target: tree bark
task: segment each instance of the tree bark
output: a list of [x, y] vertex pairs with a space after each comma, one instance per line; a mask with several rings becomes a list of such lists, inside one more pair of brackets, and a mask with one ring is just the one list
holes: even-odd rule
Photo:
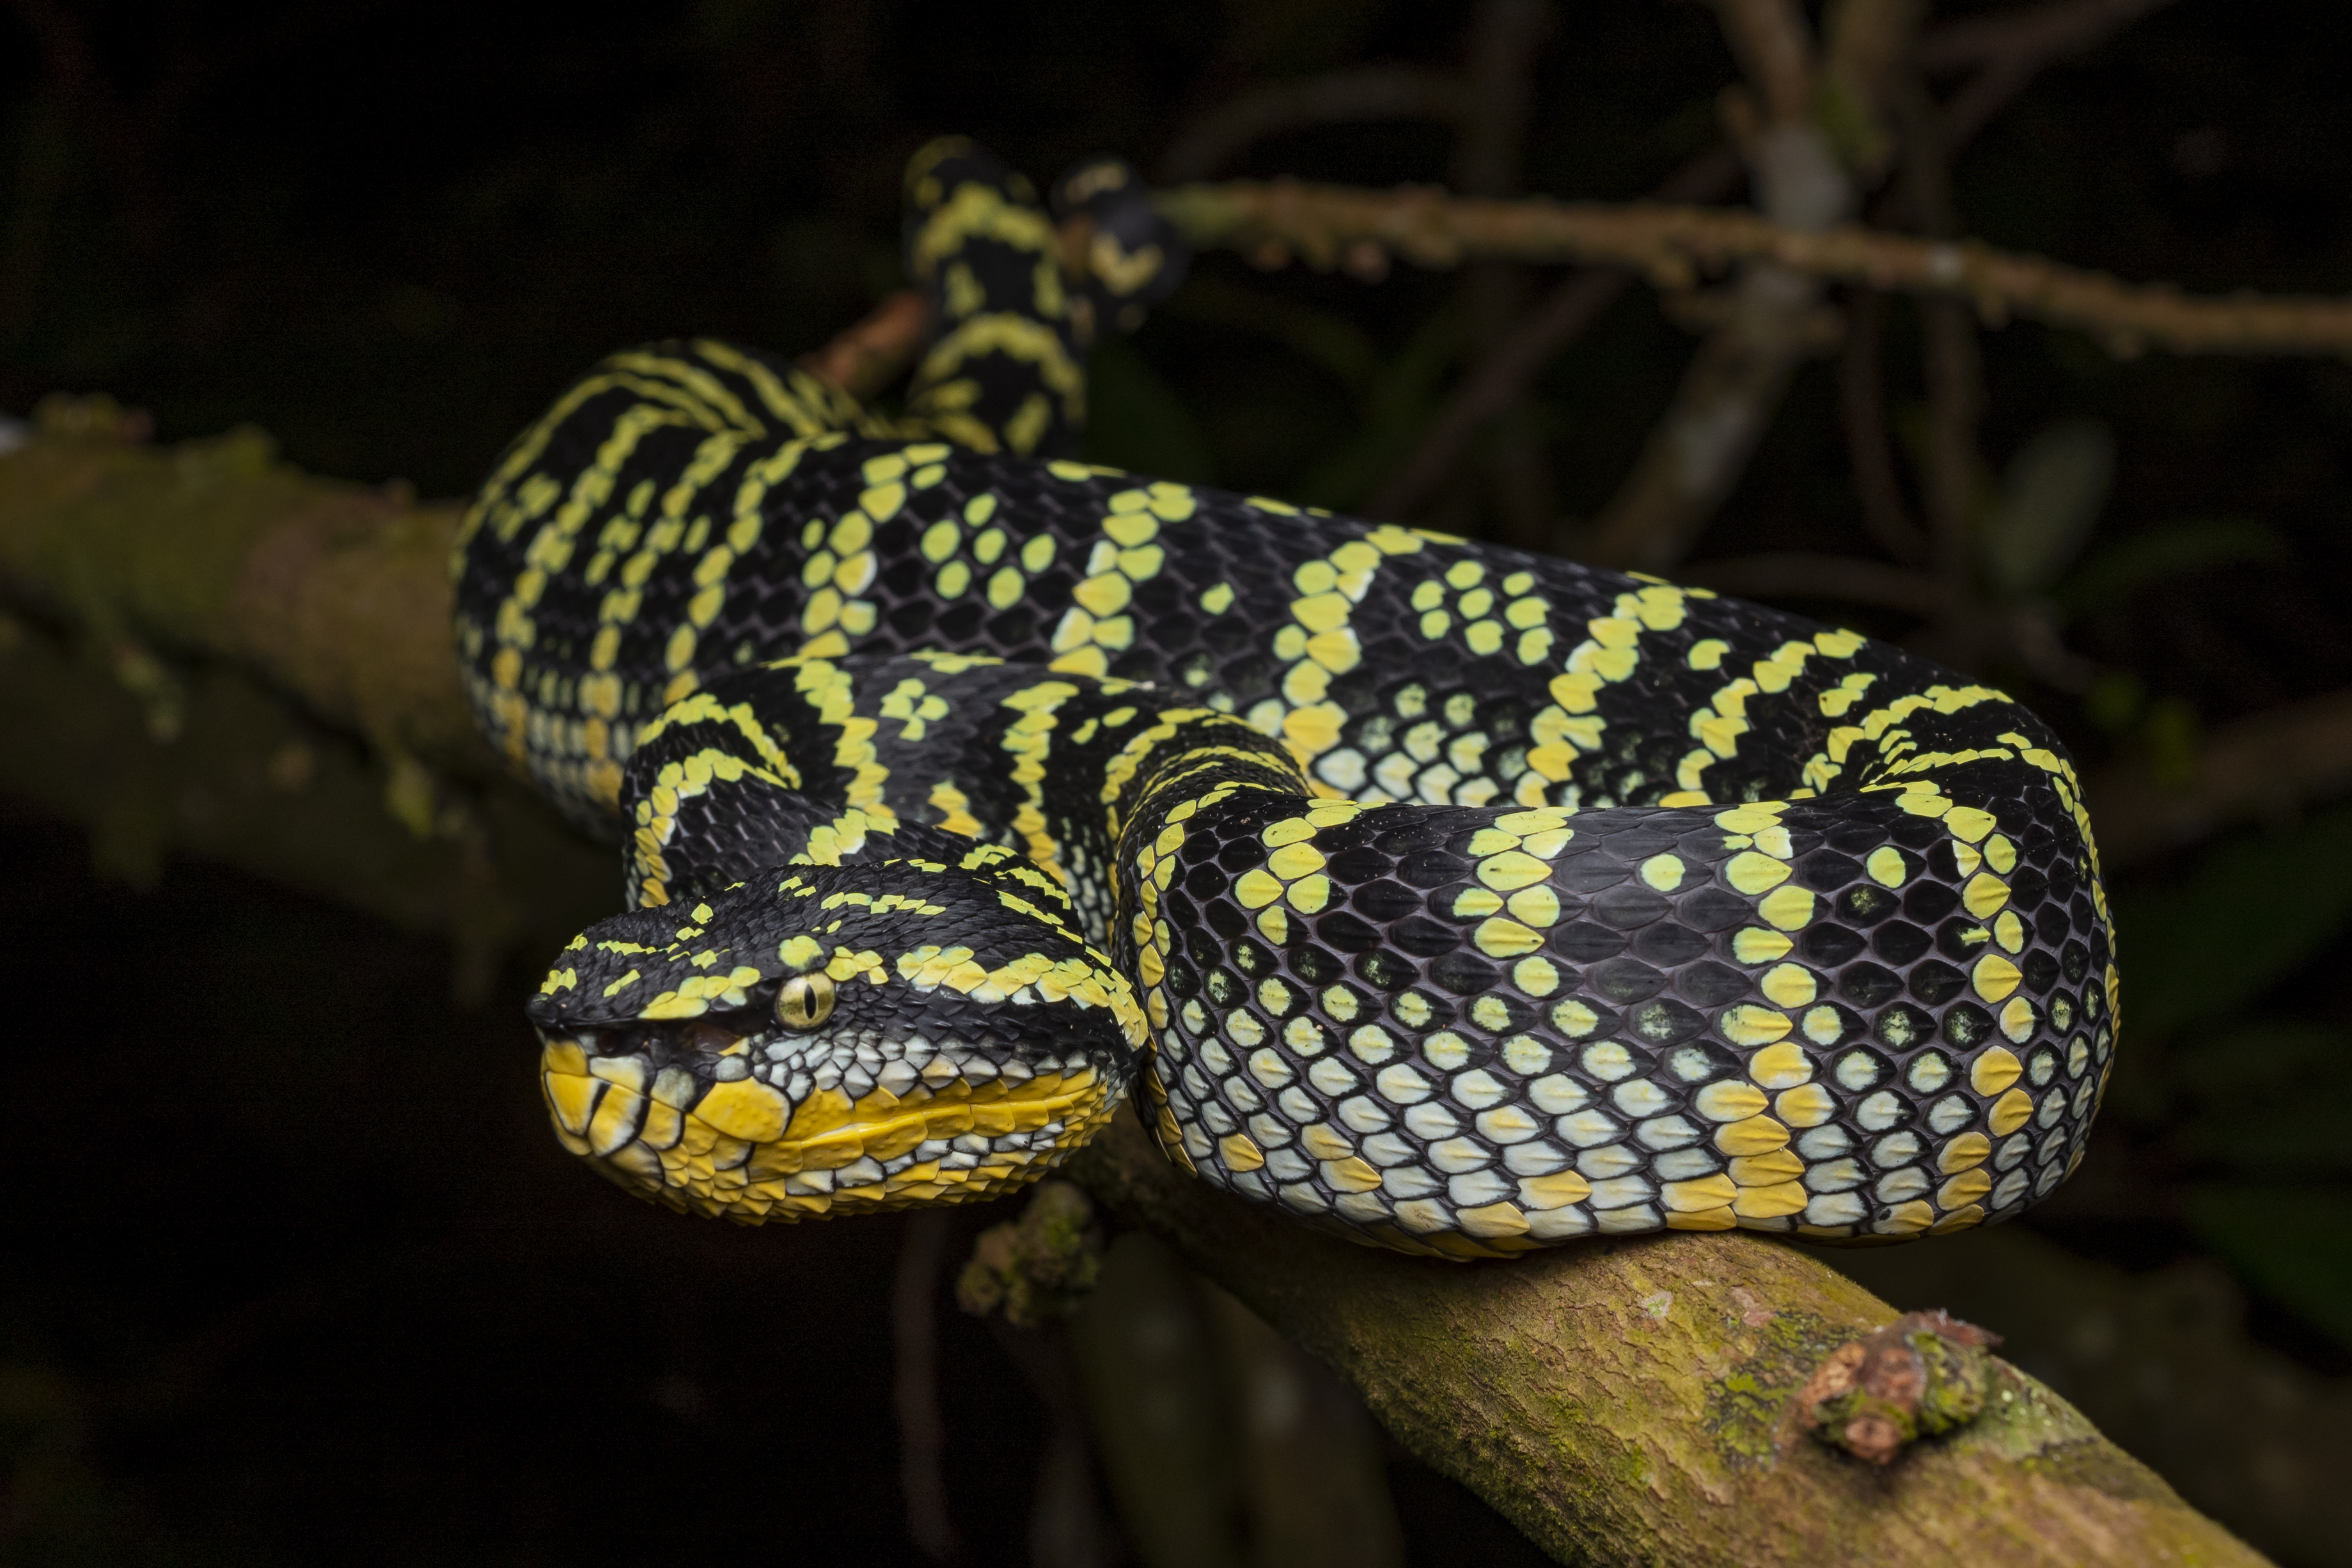
[[[101, 426], [79, 435], [41, 435], [0, 460], [0, 600], [20, 613], [0, 618], [0, 791], [90, 826], [119, 870], [147, 875], [170, 850], [214, 858], [452, 938], [478, 992], [515, 943], [546, 942], [619, 903], [614, 862], [496, 773], [463, 703], [448, 636], [446, 552], [457, 512], [295, 473], [250, 434], [161, 450], [121, 444]], [[1795, 1434], [1788, 1398], [1828, 1351], [1893, 1319], [1892, 1310], [1806, 1251], [1741, 1234], [1574, 1245], [1502, 1266], [1452, 1266], [1363, 1250], [1248, 1207], [1177, 1173], [1129, 1117], [1076, 1163], [1073, 1173], [1121, 1215], [1157, 1232], [1270, 1322], [1343, 1373], [1408, 1448], [1472, 1488], [1562, 1561], [1605, 1563], [2259, 1563], [2042, 1385], [2004, 1365], [1990, 1411], [1973, 1425], [1877, 1470]]]

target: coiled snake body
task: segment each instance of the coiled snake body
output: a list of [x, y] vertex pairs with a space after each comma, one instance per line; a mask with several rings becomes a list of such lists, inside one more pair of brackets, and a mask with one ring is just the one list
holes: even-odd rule
[[558, 1137], [626, 1186], [676, 1207], [755, 1222], [993, 1195], [1034, 1178], [1097, 1130], [1129, 1088], [1171, 1160], [1232, 1192], [1402, 1250], [1488, 1257], [1594, 1233], [1743, 1227], [1895, 1238], [2011, 1216], [2078, 1162], [2114, 1049], [2116, 985], [2104, 895], [2073, 769], [2044, 725], [2009, 698], [1889, 647], [1694, 588], [1060, 459], [1081, 418], [1083, 345], [1171, 284], [1180, 252], [1122, 168], [1097, 163], [1063, 182], [1058, 230], [986, 153], [942, 142], [909, 171], [909, 257], [946, 322], [902, 418], [886, 421], [795, 368], [712, 342], [658, 345], [606, 361], [511, 447], [470, 515], [457, 555], [459, 653], [487, 730], [567, 812], [625, 834], [630, 910], [574, 939], [530, 1005]]

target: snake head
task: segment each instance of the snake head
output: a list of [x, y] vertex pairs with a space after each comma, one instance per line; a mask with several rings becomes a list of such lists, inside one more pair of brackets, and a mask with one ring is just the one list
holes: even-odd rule
[[978, 847], [957, 866], [916, 858], [778, 868], [692, 905], [644, 908], [602, 921], [572, 942], [527, 1009], [542, 1042], [541, 1083], [561, 1142], [640, 1196], [747, 1223], [990, 1196], [1033, 1179], [1098, 1131], [1131, 1078], [1146, 1029], [1130, 984], [1067, 923], [1066, 907], [1022, 879], [1044, 875], [1003, 849]]

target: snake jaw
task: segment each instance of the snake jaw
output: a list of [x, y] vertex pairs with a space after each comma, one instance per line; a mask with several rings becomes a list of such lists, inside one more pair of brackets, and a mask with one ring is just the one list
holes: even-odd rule
[[[602, 922], [575, 941], [530, 1010], [541, 1041], [541, 1083], [560, 1142], [628, 1190], [670, 1206], [753, 1223], [994, 1195], [1034, 1179], [1100, 1129], [1135, 1073], [1132, 989], [1062, 926], [1004, 908], [992, 884], [927, 862], [879, 867], [788, 868], [694, 906], [681, 926], [677, 909], [642, 910]], [[813, 1029], [779, 1023], [775, 994], [796, 975], [823, 973], [834, 983], [834, 1010]], [[941, 946], [941, 917], [966, 940]]]

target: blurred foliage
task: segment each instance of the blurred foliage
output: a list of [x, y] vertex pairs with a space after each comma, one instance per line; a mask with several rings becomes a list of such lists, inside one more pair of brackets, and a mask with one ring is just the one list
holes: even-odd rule
[[2003, 479], [2000, 500], [1981, 521], [1978, 542], [1986, 584], [2000, 597], [2011, 598], [2046, 592], [2086, 544], [2111, 490], [2116, 446], [2109, 428], [2098, 421], [2076, 420], [2054, 424], [2030, 437], [2012, 458]]
[[2352, 917], [2352, 807], [2335, 805], [2286, 830], [2239, 836], [2209, 848], [2181, 878], [2120, 899], [2116, 914], [2131, 965], [2124, 1022], [2132, 1047], [2109, 1095], [2110, 1112], [2155, 1142], [2180, 1189], [2189, 1232], [2256, 1290], [2345, 1348], [2352, 1348], [2352, 1142], [2345, 1120], [2352, 1100], [2352, 1032], [2344, 998], [2330, 993], [2343, 973], [2337, 953]]
[[2278, 531], [2259, 520], [2241, 515], [2183, 520], [2157, 524], [2093, 548], [2056, 586], [2056, 599], [2070, 615], [2085, 616], [2125, 606], [2139, 590], [2175, 577], [2191, 576], [2209, 569], [2239, 563], [2284, 564], [2288, 552]]

